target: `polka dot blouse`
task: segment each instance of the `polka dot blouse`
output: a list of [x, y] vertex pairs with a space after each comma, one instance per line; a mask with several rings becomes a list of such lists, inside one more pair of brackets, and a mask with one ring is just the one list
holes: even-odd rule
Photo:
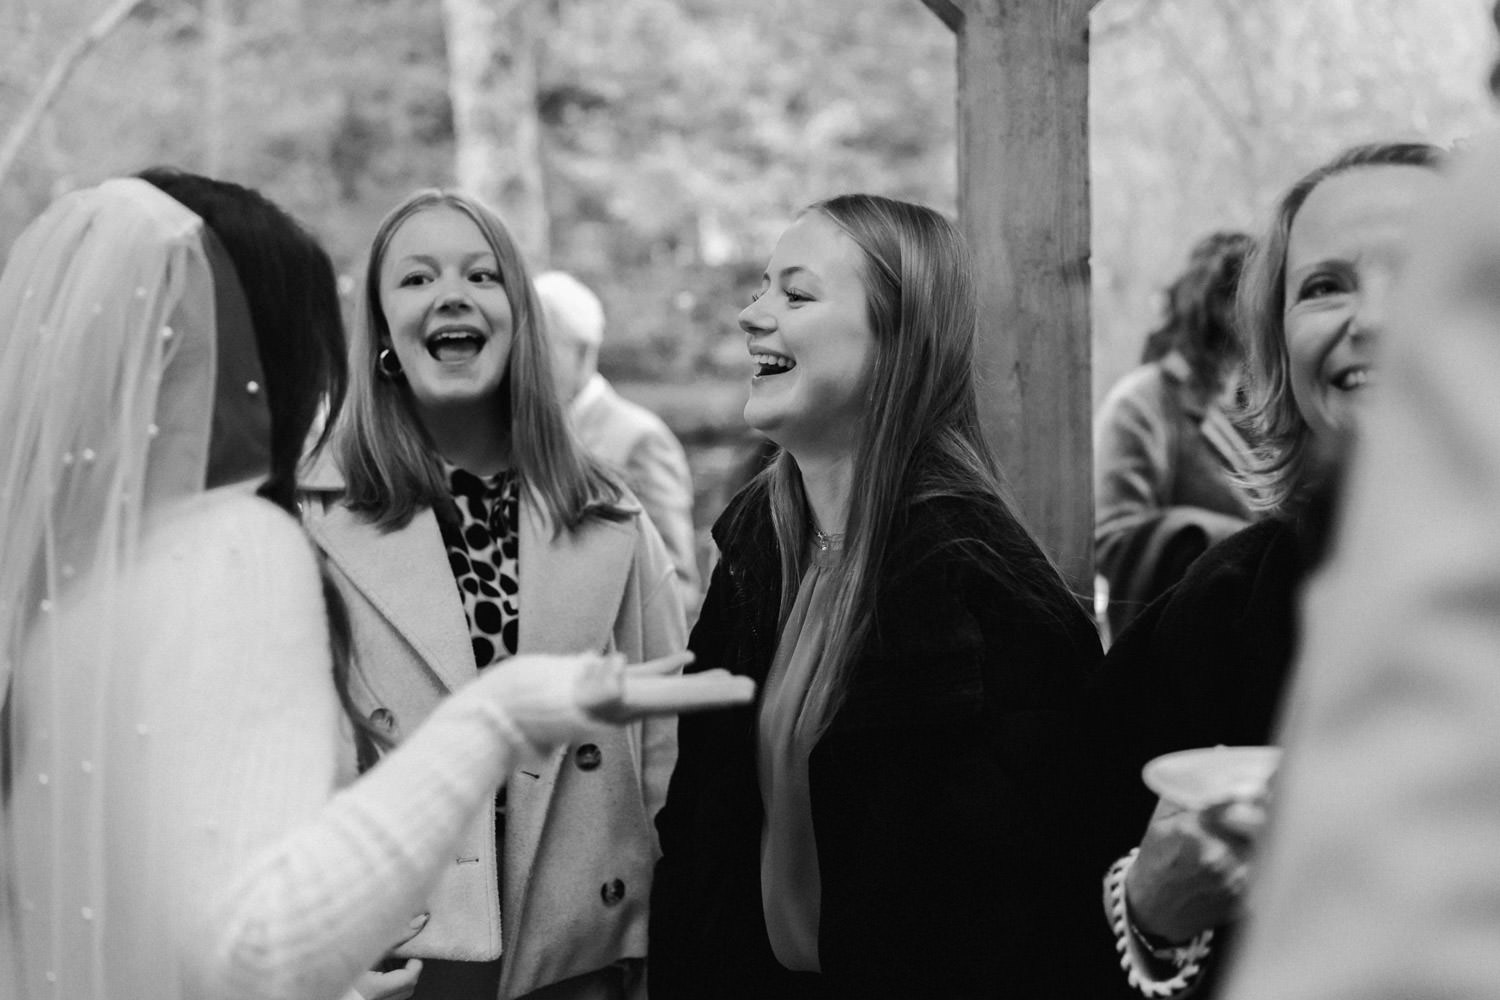
[[456, 507], [457, 518], [439, 520], [453, 574], [464, 605], [477, 668], [483, 669], [515, 653], [517, 647], [519, 604], [518, 565], [518, 480], [510, 469], [484, 479], [457, 467], [448, 466], [450, 491]]

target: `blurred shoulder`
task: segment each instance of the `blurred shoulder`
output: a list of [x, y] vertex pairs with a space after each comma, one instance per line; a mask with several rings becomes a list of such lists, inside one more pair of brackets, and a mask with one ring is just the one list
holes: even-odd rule
[[928, 558], [962, 559], [971, 542], [1008, 552], [1023, 551], [1040, 555], [1040, 551], [1029, 534], [998, 498], [977, 494], [943, 494], [916, 499], [906, 507], [893, 527], [892, 538], [893, 550], [904, 550], [917, 562]]
[[1143, 408], [1158, 409], [1177, 392], [1178, 382], [1172, 378], [1161, 364], [1153, 362], [1141, 365], [1125, 373], [1109, 388], [1099, 408], [1100, 416], [1123, 410], [1131, 410]]
[[1191, 564], [1181, 581], [1161, 599], [1168, 602], [1168, 616], [1199, 618], [1206, 612], [1237, 612], [1244, 608], [1252, 595], [1292, 594], [1304, 574], [1303, 549], [1293, 522], [1279, 517], [1268, 517], [1241, 530], [1210, 547]]
[[312, 548], [297, 521], [281, 508], [242, 489], [228, 488], [207, 491], [167, 508], [155, 518], [142, 551], [147, 560], [166, 558], [177, 562], [231, 558], [243, 566], [251, 564], [282, 569], [289, 578], [316, 571]]

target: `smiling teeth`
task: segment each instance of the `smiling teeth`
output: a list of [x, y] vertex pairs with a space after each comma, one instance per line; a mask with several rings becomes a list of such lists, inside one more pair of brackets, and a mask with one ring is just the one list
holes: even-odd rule
[[758, 367], [757, 375], [762, 375], [782, 373], [790, 370], [795, 367], [795, 362], [787, 358], [778, 355], [762, 353], [751, 354], [751, 359]]
[[1355, 369], [1347, 372], [1337, 378], [1334, 383], [1337, 388], [1347, 391], [1365, 387], [1369, 382], [1369, 374], [1368, 369]]

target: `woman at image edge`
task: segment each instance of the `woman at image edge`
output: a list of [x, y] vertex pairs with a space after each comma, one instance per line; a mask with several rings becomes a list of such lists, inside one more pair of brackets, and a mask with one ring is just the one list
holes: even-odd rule
[[1062, 580], [1004, 503], [978, 424], [972, 371], [976, 309], [967, 253], [955, 228], [930, 208], [853, 194], [817, 204], [800, 214], [777, 244], [755, 299], [739, 317], [755, 367], [746, 420], [781, 446], [781, 455], [734, 499], [713, 530], [722, 554], [690, 643], [700, 667], [722, 667], [764, 683], [758, 704], [701, 724], [683, 720], [679, 764], [658, 822], [663, 851], [652, 901], [652, 1000], [711, 997], [935, 996], [1052, 995], [1069, 970], [1062, 958], [1092, 917], [1065, 894], [1076, 878], [1055, 789], [1066, 786], [1076, 750], [1072, 713], [1082, 676], [1100, 656], [1095, 631]]

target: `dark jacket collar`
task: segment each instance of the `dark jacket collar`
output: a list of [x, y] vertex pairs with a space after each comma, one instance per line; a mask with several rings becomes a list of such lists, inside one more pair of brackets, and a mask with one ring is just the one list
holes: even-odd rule
[[780, 551], [770, 513], [769, 495], [762, 483], [755, 481], [743, 488], [731, 500], [710, 531], [726, 565], [734, 575], [746, 574], [758, 582], [780, 581]]

